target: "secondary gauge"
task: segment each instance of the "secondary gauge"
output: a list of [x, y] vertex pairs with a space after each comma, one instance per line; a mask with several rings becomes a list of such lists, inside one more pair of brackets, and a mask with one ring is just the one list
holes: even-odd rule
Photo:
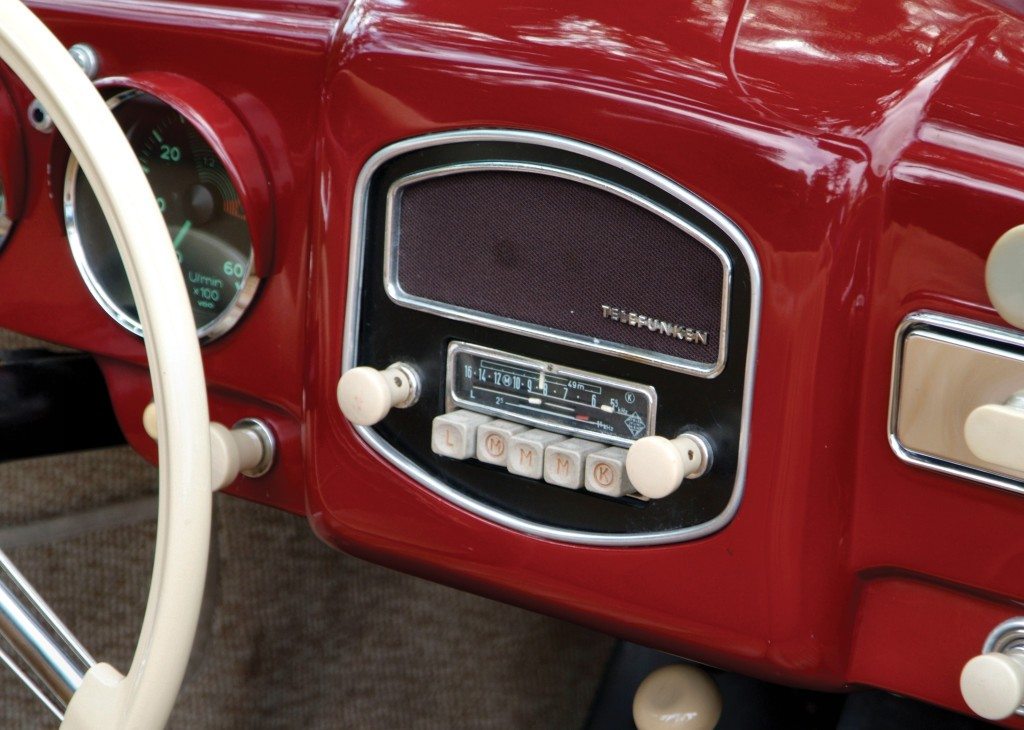
[[[114, 96], [109, 103], [147, 177], [166, 223], [180, 263], [200, 339], [210, 340], [226, 332], [237, 322], [254, 295], [259, 279], [253, 274], [254, 247], [245, 207], [225, 163], [195, 126], [183, 114], [150, 94], [131, 89]], [[118, 323], [137, 334], [142, 334], [139, 316], [114, 239], [97, 198], [76, 160], [70, 157], [65, 178], [64, 214], [68, 237], [79, 268], [93, 296]]]
[[24, 183], [24, 143], [21, 136], [21, 127], [16, 110], [1, 82], [0, 84], [0, 248], [6, 242], [16, 220]]

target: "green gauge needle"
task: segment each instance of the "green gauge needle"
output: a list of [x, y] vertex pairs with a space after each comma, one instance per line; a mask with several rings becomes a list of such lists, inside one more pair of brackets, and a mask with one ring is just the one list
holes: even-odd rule
[[191, 220], [186, 220], [179, 230], [173, 241], [174, 248], [177, 249], [180, 245], [192, 226]]

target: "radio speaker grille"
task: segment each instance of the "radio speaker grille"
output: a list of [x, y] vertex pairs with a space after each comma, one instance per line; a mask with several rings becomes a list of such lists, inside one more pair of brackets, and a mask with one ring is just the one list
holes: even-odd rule
[[572, 179], [534, 172], [485, 170], [446, 174], [397, 185], [389, 213], [392, 233], [390, 269], [392, 296], [403, 304], [432, 303], [514, 321], [535, 329], [556, 331], [617, 346], [670, 356], [708, 369], [720, 361], [722, 321], [728, 279], [721, 254], [654, 211], [619, 194]]

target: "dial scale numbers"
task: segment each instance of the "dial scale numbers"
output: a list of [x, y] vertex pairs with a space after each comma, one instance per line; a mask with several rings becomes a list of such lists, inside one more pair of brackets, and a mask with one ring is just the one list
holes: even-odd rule
[[657, 407], [657, 393], [653, 387], [565, 367], [463, 342], [452, 342], [448, 349], [447, 386], [447, 405], [449, 410], [456, 407], [599, 442], [627, 447], [637, 439], [654, 433]]

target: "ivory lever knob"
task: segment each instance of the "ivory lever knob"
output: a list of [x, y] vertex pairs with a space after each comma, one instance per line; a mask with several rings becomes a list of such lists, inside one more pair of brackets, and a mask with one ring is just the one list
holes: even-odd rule
[[352, 368], [343, 374], [337, 386], [337, 399], [342, 413], [351, 423], [361, 426], [372, 426], [383, 420], [393, 408], [405, 408], [415, 403], [419, 394], [419, 385], [415, 371], [410, 367], [401, 363], [396, 363], [382, 371], [366, 366]]
[[629, 448], [626, 458], [626, 471], [630, 481], [639, 493], [651, 499], [663, 498], [675, 492], [686, 478], [695, 478], [706, 472], [711, 460], [710, 446], [703, 437], [690, 433], [686, 433], [671, 440], [660, 436], [650, 436], [639, 439]]
[[707, 672], [695, 666], [678, 664], [663, 667], [654, 671], [643, 680], [636, 692], [633, 704], [633, 718], [638, 730], [712, 730], [719, 721], [723, 707], [721, 695], [716, 684]]
[[989, 720], [999, 720], [1011, 717], [1024, 702], [1024, 658], [998, 652], [991, 652], [976, 656], [966, 663], [961, 673], [960, 680], [961, 693], [969, 708], [978, 715]]

